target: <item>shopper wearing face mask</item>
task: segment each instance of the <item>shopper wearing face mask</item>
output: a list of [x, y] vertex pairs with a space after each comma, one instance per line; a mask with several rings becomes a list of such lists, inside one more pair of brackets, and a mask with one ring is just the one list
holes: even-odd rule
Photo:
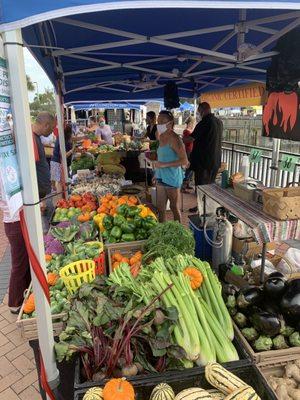
[[99, 121], [99, 126], [96, 130], [95, 133], [98, 138], [98, 139], [101, 144], [113, 145], [114, 144], [114, 140], [113, 138], [114, 134], [111, 129], [110, 126], [105, 123], [105, 120], [102, 116]]
[[[193, 149], [190, 156], [191, 168], [194, 172], [195, 180], [195, 186], [214, 183], [221, 164], [221, 145], [223, 129], [222, 121], [214, 116], [208, 103], [204, 102], [199, 104], [198, 111], [201, 119], [196, 126], [191, 136], [184, 138], [184, 143], [193, 142]], [[190, 212], [197, 212], [197, 207], [189, 209]]]
[[160, 222], [164, 222], [166, 219], [166, 208], [167, 200], [170, 200], [170, 207], [174, 217], [174, 220], [181, 221], [181, 214], [179, 205], [180, 191], [183, 181], [184, 173], [182, 168], [188, 165], [187, 155], [182, 141], [178, 135], [174, 132], [174, 115], [169, 111], [160, 111], [158, 118], [157, 131], [159, 135], [159, 147], [157, 151], [157, 160], [154, 164], [155, 172], [155, 176], [157, 187], [157, 205], [159, 212], [159, 218]]

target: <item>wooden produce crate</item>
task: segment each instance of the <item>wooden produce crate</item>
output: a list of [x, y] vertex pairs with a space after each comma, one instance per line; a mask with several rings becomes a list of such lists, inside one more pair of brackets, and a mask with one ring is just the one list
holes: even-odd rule
[[106, 245], [107, 253], [107, 257], [109, 269], [108, 273], [112, 273], [112, 254], [118, 251], [119, 252], [126, 257], [133, 255], [136, 252], [140, 250], [142, 251], [146, 240], [143, 240], [139, 241], [135, 241], [131, 242], [123, 243], [110, 244]]
[[300, 187], [289, 187], [291, 188], [265, 189], [263, 192], [263, 211], [267, 214], [279, 220], [300, 219]]
[[259, 365], [258, 364], [258, 368], [265, 379], [269, 385], [276, 397], [276, 395], [270, 383], [269, 382], [270, 377], [283, 377], [285, 367], [289, 362], [298, 360], [299, 358], [299, 354], [298, 356], [294, 354], [295, 355], [290, 355], [276, 358], [272, 361], [268, 361], [264, 362]]
[[[37, 318], [35, 317], [27, 319], [22, 319], [24, 305], [26, 300], [30, 294], [32, 289], [32, 282], [28, 289], [23, 303], [18, 316], [16, 323], [17, 327], [20, 332], [22, 338], [30, 340], [37, 339], [38, 337], [37, 322]], [[64, 324], [63, 319], [67, 314], [65, 312], [58, 314], [52, 314], [53, 332], [53, 337], [57, 336], [61, 333], [64, 328]]]
[[276, 350], [272, 350], [259, 352], [255, 352], [252, 348], [250, 344], [242, 334], [238, 326], [233, 322], [236, 337], [249, 355], [253, 362], [259, 366], [269, 362], [274, 362], [278, 360], [283, 357], [289, 357], [300, 358], [300, 347], [291, 347], [287, 349]]

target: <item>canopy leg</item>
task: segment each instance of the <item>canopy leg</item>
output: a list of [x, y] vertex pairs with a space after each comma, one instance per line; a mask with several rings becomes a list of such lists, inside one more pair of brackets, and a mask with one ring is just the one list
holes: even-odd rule
[[64, 133], [64, 123], [63, 108], [62, 99], [59, 87], [55, 95], [56, 109], [58, 127], [59, 137], [60, 150], [61, 158], [61, 164], [63, 172], [62, 175], [62, 187], [66, 195], [66, 185], [68, 178], [68, 170], [66, 156], [65, 138]]
[[271, 177], [270, 186], [273, 187], [278, 185], [279, 172], [278, 169], [279, 164], [280, 152], [281, 139], [273, 138], [273, 143], [272, 158], [271, 173]]
[[[23, 52], [23, 44], [21, 30], [16, 30], [4, 33], [4, 42], [8, 64], [8, 70], [10, 82], [10, 89], [12, 100], [12, 105], [14, 125], [14, 130], [16, 141], [17, 153], [23, 188], [23, 200], [25, 204], [34, 204], [39, 202], [38, 190], [33, 145], [33, 136], [31, 126], [25, 70]], [[31, 270], [37, 315], [37, 323], [39, 343], [49, 384], [51, 388], [57, 387], [59, 380], [59, 373], [56, 364], [54, 350], [53, 328], [49, 304], [39, 283], [32, 270]], [[39, 204], [32, 206], [25, 206], [25, 216], [28, 228], [31, 245], [39, 261], [46, 275], [44, 248], [40, 208]]]

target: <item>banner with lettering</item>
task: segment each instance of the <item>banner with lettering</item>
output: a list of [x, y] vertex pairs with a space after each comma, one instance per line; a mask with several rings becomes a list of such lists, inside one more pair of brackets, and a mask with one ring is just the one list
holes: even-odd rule
[[17, 158], [12, 126], [12, 122], [7, 118], [11, 111], [9, 82], [6, 61], [3, 57], [3, 46], [1, 41], [0, 43], [0, 184], [1, 190], [0, 194], [2, 202], [6, 203], [11, 216], [12, 218], [22, 205], [21, 184], [20, 173]]

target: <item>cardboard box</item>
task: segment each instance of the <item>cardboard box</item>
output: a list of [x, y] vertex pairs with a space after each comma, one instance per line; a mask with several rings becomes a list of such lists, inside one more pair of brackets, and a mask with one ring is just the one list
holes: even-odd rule
[[[232, 252], [237, 255], [242, 254], [247, 258], [249, 258], [255, 255], [262, 253], [262, 245], [257, 244], [254, 240], [250, 239], [241, 239], [234, 237], [233, 238], [233, 243]], [[267, 243], [267, 251], [270, 251], [275, 249], [276, 248], [276, 244], [277, 243], [273, 242], [271, 243]]]

